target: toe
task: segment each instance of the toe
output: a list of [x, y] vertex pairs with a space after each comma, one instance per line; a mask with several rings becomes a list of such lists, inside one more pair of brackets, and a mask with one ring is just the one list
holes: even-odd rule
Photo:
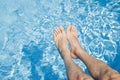
[[61, 33], [64, 32], [64, 29], [61, 25], [60, 27]]
[[61, 32], [62, 34], [60, 27], [58, 27], [57, 30], [57, 39], [58, 41], [61, 37]]
[[76, 27], [73, 25], [72, 24], [72, 29], [70, 30], [74, 31], [77, 31]]
[[75, 26], [72, 26], [71, 32], [75, 35], [77, 36], [78, 34], [77, 30]]
[[63, 27], [62, 26], [60, 27], [61, 33], [63, 33], [64, 35], [65, 32]]
[[70, 32], [71, 30], [71, 25], [68, 25], [67, 30], [67, 32]]
[[55, 39], [56, 35], [55, 30], [53, 34], [53, 35]]
[[57, 35], [57, 27], [54, 31]]
[[62, 26], [58, 27], [58, 31], [60, 35], [61, 32], [61, 27]]
[[57, 30], [55, 28], [54, 33], [54, 37], [58, 36], [57, 35]]
[[54, 38], [57, 38], [58, 34], [57, 29], [55, 29], [54, 32]]
[[57, 38], [58, 40], [57, 35], [58, 37], [56, 30], [54, 32], [54, 39], [56, 46], [58, 43]]
[[58, 36], [59, 32], [59, 28], [56, 28], [56, 33]]
[[59, 28], [60, 27], [56, 28], [55, 33], [56, 38], [60, 37], [59, 36], [60, 30], [59, 32]]

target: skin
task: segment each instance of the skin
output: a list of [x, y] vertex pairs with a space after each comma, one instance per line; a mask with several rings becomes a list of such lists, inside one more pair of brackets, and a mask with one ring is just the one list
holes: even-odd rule
[[[63, 59], [66, 66], [67, 73], [68, 77], [69, 80], [93, 80], [93, 78], [96, 80], [120, 80], [120, 76], [117, 71], [114, 70], [108, 66], [108, 65], [101, 61], [96, 59], [91, 56], [86, 52], [83, 49], [80, 45], [79, 41], [78, 40], [77, 28], [76, 30], [75, 26], [69, 25], [67, 28], [67, 32], [65, 32], [63, 27], [61, 26], [55, 29], [54, 34], [54, 39], [56, 46], [60, 52], [61, 56]], [[86, 65], [90, 72], [92, 76], [92, 77], [91, 77], [84, 73], [82, 69], [77, 65], [73, 62], [72, 58], [78, 58], [82, 60]], [[68, 49], [68, 41], [69, 41], [71, 46], [71, 50]]]

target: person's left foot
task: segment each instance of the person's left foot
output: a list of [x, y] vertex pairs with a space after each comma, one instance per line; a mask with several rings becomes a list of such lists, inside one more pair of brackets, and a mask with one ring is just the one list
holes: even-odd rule
[[59, 27], [56, 29], [55, 28], [54, 35], [54, 39], [56, 46], [59, 50], [61, 52], [61, 56], [64, 57], [65, 55], [70, 56], [70, 52], [67, 45], [67, 39], [66, 34], [63, 27], [61, 26]]

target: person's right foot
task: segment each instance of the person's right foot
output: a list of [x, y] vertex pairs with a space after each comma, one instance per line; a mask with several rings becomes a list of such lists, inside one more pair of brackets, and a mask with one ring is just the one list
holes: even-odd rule
[[78, 37], [77, 29], [74, 27], [76, 26], [70, 25], [67, 27], [67, 37], [70, 43], [71, 47], [71, 54], [73, 58], [77, 58], [79, 53], [78, 49], [79, 50], [83, 50], [82, 49], [79, 42]]

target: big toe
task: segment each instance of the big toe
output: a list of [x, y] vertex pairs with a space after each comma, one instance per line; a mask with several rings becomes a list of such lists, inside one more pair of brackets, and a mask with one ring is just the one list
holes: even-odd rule
[[70, 26], [69, 24], [67, 27], [67, 33], [70, 33], [72, 28], [71, 24]]
[[71, 30], [71, 31], [77, 33], [77, 30], [75, 26], [73, 24]]
[[64, 31], [64, 30], [63, 26], [60, 26], [59, 28], [62, 34]]

